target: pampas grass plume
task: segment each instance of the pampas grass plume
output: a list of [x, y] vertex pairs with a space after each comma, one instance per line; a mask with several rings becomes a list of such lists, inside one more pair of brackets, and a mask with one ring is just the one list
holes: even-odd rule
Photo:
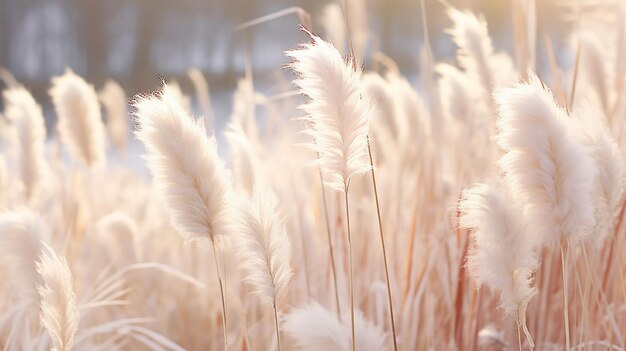
[[216, 235], [225, 234], [227, 230], [228, 214], [227, 198], [230, 190], [230, 178], [221, 159], [219, 158], [215, 139], [206, 137], [203, 119], [190, 117], [179, 103], [176, 96], [165, 83], [162, 90], [158, 95], [141, 97], [134, 103], [139, 130], [135, 131], [137, 138], [143, 142], [147, 151], [146, 160], [173, 224], [186, 240], [205, 238], [214, 240]]
[[127, 149], [128, 136], [129, 126], [126, 96], [122, 87], [116, 82], [112, 80], [108, 80], [98, 94], [99, 98], [107, 112], [106, 125], [113, 144], [120, 154], [125, 154]]
[[521, 309], [525, 311], [527, 304], [536, 293], [536, 289], [532, 283], [532, 276], [538, 265], [536, 254], [533, 247], [533, 243], [524, 231], [523, 219], [517, 209], [513, 207], [512, 202], [504, 188], [486, 184], [478, 184], [471, 188], [464, 190], [459, 205], [461, 216], [459, 222], [461, 228], [469, 229], [476, 245], [469, 254], [467, 263], [471, 274], [480, 285], [488, 285], [490, 289], [500, 294], [500, 306], [508, 315], [517, 312]]
[[[332, 313], [318, 303], [314, 301], [302, 307], [293, 309], [290, 313], [285, 316], [283, 323], [284, 330], [295, 342], [296, 350], [307, 351], [325, 350], [330, 351], [351, 351], [350, 336], [350, 327], [340, 320]], [[358, 312], [355, 317], [356, 341], [356, 351], [381, 351], [386, 350], [386, 335], [375, 325], [364, 318], [362, 313]]]
[[352, 61], [344, 62], [336, 48], [309, 32], [312, 42], [302, 45], [300, 49], [289, 51], [285, 54], [293, 60], [291, 67], [299, 76], [295, 83], [303, 94], [310, 98], [309, 102], [301, 106], [304, 111], [311, 126], [308, 132], [315, 140], [315, 148], [319, 153], [319, 163], [326, 178], [325, 181], [328, 186], [339, 191], [344, 191], [351, 177], [366, 172], [370, 169], [367, 157], [367, 136], [372, 109], [371, 103], [362, 90], [360, 78], [361, 72], [353, 69]]
[[574, 123], [563, 109], [558, 106], [551, 93], [541, 82], [533, 72], [528, 73], [528, 82], [513, 87], [499, 90], [495, 96], [500, 116], [497, 121], [498, 133], [496, 140], [504, 154], [499, 161], [499, 165], [510, 188], [514, 199], [523, 205], [523, 210], [532, 228], [529, 232], [536, 236], [537, 243], [549, 244], [556, 243], [563, 237], [575, 243], [588, 238], [590, 229], [594, 223], [594, 213], [591, 196], [596, 170], [589, 148], [582, 144], [575, 130]]
[[58, 129], [61, 140], [65, 143], [73, 157], [89, 166], [102, 165], [106, 162], [104, 129], [97, 97], [94, 88], [71, 70], [67, 69], [64, 74], [53, 78], [50, 93], [58, 118]]
[[41, 276], [43, 283], [38, 289], [41, 297], [41, 323], [47, 330], [50, 336], [53, 346], [52, 350], [59, 351], [68, 351], [72, 349], [73, 341], [79, 322], [79, 312], [73, 290], [72, 275], [65, 258], [58, 256], [51, 247], [43, 245], [41, 255], [37, 263], [37, 270]]
[[30, 93], [23, 86], [15, 86], [4, 91], [3, 95], [6, 106], [5, 114], [11, 124], [13, 133], [11, 150], [18, 174], [18, 178], [22, 185], [25, 197], [28, 200], [42, 191], [48, 174], [48, 165], [44, 155], [46, 132], [44, 117], [41, 108], [36, 102]]
[[239, 251], [241, 258], [241, 265], [246, 273], [246, 279], [254, 288], [255, 293], [264, 301], [275, 303], [277, 298], [283, 293], [293, 273], [290, 265], [291, 255], [290, 241], [283, 222], [278, 213], [278, 202], [276, 197], [270, 190], [257, 186], [254, 191], [254, 197], [252, 201], [242, 201], [239, 207], [240, 211], [238, 230], [239, 240]]

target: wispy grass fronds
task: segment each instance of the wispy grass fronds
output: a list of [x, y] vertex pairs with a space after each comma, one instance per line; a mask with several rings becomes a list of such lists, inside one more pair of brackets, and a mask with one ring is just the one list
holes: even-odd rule
[[278, 349], [281, 348], [277, 306], [278, 300], [283, 294], [289, 281], [293, 274], [291, 267], [291, 252], [290, 241], [283, 222], [278, 211], [278, 201], [275, 194], [257, 184], [252, 201], [241, 200], [239, 207], [239, 222], [237, 226], [238, 240], [238, 249], [241, 260], [241, 266], [245, 272], [245, 280], [252, 285], [256, 294], [264, 301], [273, 305]]
[[311, 33], [312, 43], [302, 45], [300, 49], [287, 52], [286, 55], [294, 60], [290, 67], [300, 76], [295, 82], [303, 94], [311, 100], [300, 107], [307, 114], [305, 118], [310, 126], [308, 133], [314, 139], [313, 148], [317, 151], [319, 164], [326, 184], [333, 189], [344, 193], [346, 223], [348, 244], [349, 288], [351, 312], [352, 350], [356, 348], [355, 329], [355, 315], [353, 271], [352, 239], [350, 221], [349, 198], [348, 193], [351, 179], [354, 175], [361, 174], [371, 169], [367, 153], [368, 141], [367, 136], [372, 108], [371, 103], [362, 89], [360, 78], [362, 72], [350, 61], [344, 62], [336, 48]]
[[286, 315], [283, 323], [283, 327], [286, 333], [293, 339], [298, 350], [305, 351], [330, 350], [337, 351], [350, 351], [350, 341], [349, 330], [340, 321], [337, 316], [316, 302], [313, 302], [302, 307], [294, 309]]
[[519, 209], [515, 207], [514, 202], [504, 186], [497, 186], [485, 184], [479, 184], [463, 191], [463, 195], [458, 207], [461, 213], [459, 224], [462, 228], [469, 229], [475, 245], [470, 251], [467, 262], [471, 274], [479, 285], [487, 285], [492, 290], [500, 294], [500, 306], [506, 314], [514, 314], [518, 325], [526, 329], [526, 310], [529, 302], [536, 295], [537, 291], [533, 284], [533, 277], [539, 263], [532, 239], [525, 230], [524, 222]]
[[44, 191], [44, 186], [49, 175], [48, 164], [44, 156], [46, 132], [44, 117], [41, 108], [36, 102], [30, 93], [23, 86], [15, 86], [4, 91], [3, 95], [6, 104], [5, 115], [11, 124], [12, 134], [10, 150], [17, 170], [17, 179], [21, 183], [25, 198], [29, 200]]
[[577, 117], [575, 121], [584, 135], [583, 142], [591, 149], [593, 158], [597, 167], [597, 172], [592, 193], [593, 202], [595, 206], [595, 232], [592, 240], [598, 248], [603, 245], [606, 238], [614, 232], [621, 205], [624, 198], [625, 175], [624, 170], [624, 154], [618, 143], [614, 139], [606, 124], [606, 120], [600, 117], [604, 113], [598, 108], [588, 105], [582, 107], [577, 113]]
[[170, 91], [170, 93], [173, 98], [187, 113], [191, 113], [191, 101], [190, 97], [183, 93], [182, 89], [177, 81], [172, 81], [167, 84]]
[[[307, 305], [294, 309], [286, 315], [283, 323], [285, 332], [294, 340], [297, 350], [306, 351], [321, 350], [350, 351], [350, 328], [339, 320], [335, 315], [314, 301]], [[376, 351], [387, 350], [386, 343], [386, 335], [375, 325], [364, 318], [359, 311], [356, 315], [356, 350], [363, 351]]]
[[102, 165], [106, 162], [104, 129], [97, 97], [94, 88], [68, 68], [63, 75], [52, 78], [52, 87], [49, 91], [58, 117], [58, 129], [61, 140], [65, 143], [73, 157], [89, 166], [97, 166]]
[[122, 87], [116, 82], [112, 80], [108, 80], [98, 94], [100, 100], [106, 110], [106, 126], [112, 142], [115, 147], [120, 154], [125, 155], [127, 151], [128, 136], [129, 128], [129, 119], [127, 107], [127, 100], [126, 95]]
[[46, 238], [44, 234], [44, 226], [41, 218], [30, 210], [22, 209], [17, 210], [0, 214], [0, 252], [3, 259], [9, 262], [14, 271], [12, 282], [19, 282], [22, 296], [28, 296], [35, 291], [36, 284], [38, 281], [38, 276], [35, 265], [41, 250], [42, 241]]
[[209, 85], [203, 73], [197, 68], [193, 67], [188, 70], [187, 74], [194, 86], [196, 93], [196, 98], [200, 107], [202, 114], [205, 119], [205, 126], [211, 130], [214, 122], [214, 118], [211, 100]]
[[253, 286], [256, 293], [262, 300], [275, 302], [281, 296], [293, 273], [290, 267], [291, 253], [290, 241], [283, 222], [279, 215], [277, 198], [271, 191], [257, 187], [254, 192], [254, 197], [252, 201], [241, 202], [239, 213], [239, 221], [237, 233], [239, 237], [239, 251], [242, 259], [241, 265], [246, 272], [246, 280]]
[[37, 263], [37, 271], [41, 276], [43, 284], [37, 288], [41, 297], [41, 323], [48, 330], [52, 344], [52, 350], [59, 351], [68, 351], [72, 349], [74, 339], [79, 323], [79, 313], [73, 289], [72, 275], [65, 258], [61, 257], [55, 253], [53, 249], [46, 245], [43, 245], [41, 255]]
[[230, 147], [230, 161], [233, 178], [233, 182], [236, 190], [249, 196], [253, 194], [254, 185], [262, 174], [260, 169], [261, 165], [259, 158], [259, 154], [261, 145], [253, 143], [244, 130], [240, 120], [234, 120], [229, 123], [224, 133]]
[[237, 84], [237, 88], [233, 95], [233, 110], [230, 119], [233, 123], [237, 123], [242, 127], [243, 131], [250, 141], [250, 142], [255, 143], [258, 141], [259, 135], [255, 111], [256, 105], [254, 88], [251, 79], [240, 79]]
[[321, 18], [322, 24], [326, 34], [326, 39], [335, 46], [342, 55], [344, 54], [346, 47], [346, 27], [342, 10], [340, 5], [336, 3], [328, 3], [323, 9]]
[[209, 240], [212, 248], [216, 274], [219, 282], [222, 311], [224, 349], [227, 349], [228, 341], [227, 315], [223, 280], [219, 270], [217, 245], [218, 236], [230, 234], [230, 213], [232, 209], [229, 200], [231, 189], [230, 176], [217, 152], [215, 137], [207, 138], [203, 118], [196, 119], [191, 117], [180, 104], [177, 96], [164, 84], [162, 91], [157, 95], [139, 98], [134, 104], [139, 127], [135, 134], [144, 144], [148, 152], [146, 158], [148, 167], [155, 178], [156, 185], [172, 223], [186, 241], [199, 240]]
[[290, 66], [299, 76], [295, 83], [303, 94], [309, 98], [308, 102], [300, 107], [307, 115], [306, 120], [312, 125], [307, 132], [316, 140], [314, 147], [319, 153], [319, 161], [328, 186], [339, 191], [344, 191], [350, 180], [355, 175], [369, 171], [367, 155], [367, 135], [372, 109], [371, 103], [363, 92], [360, 83], [360, 70], [353, 70], [351, 61], [345, 62], [335, 47], [310, 33], [312, 42], [301, 46], [298, 50], [289, 51], [285, 54], [294, 60]]
[[583, 144], [577, 134], [574, 123], [563, 109], [558, 106], [551, 93], [534, 74], [530, 73], [528, 82], [498, 91], [495, 97], [499, 107], [500, 116], [496, 123], [499, 131], [496, 140], [504, 154], [499, 161], [505, 180], [510, 187], [513, 198], [521, 204], [530, 226], [529, 232], [536, 236], [536, 242], [540, 244], [549, 244], [558, 243], [562, 236], [574, 243], [586, 239], [594, 222], [594, 213], [591, 197], [596, 167], [591, 155], [591, 150]]
[[206, 136], [202, 118], [196, 119], [188, 115], [168, 86], [164, 85], [161, 92], [152, 96], [141, 97], [135, 101], [138, 129], [135, 134], [144, 144], [147, 151], [146, 160], [173, 224], [185, 240], [206, 239], [215, 240], [216, 235], [228, 234], [228, 210], [227, 199], [231, 185], [229, 175], [217, 152], [215, 138]]

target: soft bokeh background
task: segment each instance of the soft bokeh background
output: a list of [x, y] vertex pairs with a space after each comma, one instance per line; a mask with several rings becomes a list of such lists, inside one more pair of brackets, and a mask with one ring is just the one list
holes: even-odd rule
[[[30, 89], [44, 107], [47, 117], [52, 119], [47, 92], [50, 78], [69, 67], [99, 88], [107, 78], [115, 79], [124, 87], [128, 95], [157, 88], [161, 78], [178, 81], [184, 91], [191, 93], [191, 84], [184, 74], [190, 66], [197, 67], [206, 75], [213, 94], [212, 98], [218, 121], [226, 118], [230, 110], [230, 94], [244, 71], [246, 44], [250, 52], [256, 89], [267, 94], [278, 93], [286, 87], [279, 81], [285, 74], [281, 68], [286, 61], [283, 52], [294, 47], [307, 38], [298, 30], [298, 16], [290, 15], [245, 31], [235, 31], [236, 26], [252, 19], [294, 6], [300, 6], [312, 16], [313, 29], [323, 35], [323, 30], [320, 25], [323, 7], [332, 1], [308, 0], [289, 1], [285, 0], [259, 1], [239, 0], [0, 0], [0, 66], [5, 68]], [[369, 53], [376, 48], [396, 61], [404, 74], [414, 81], [419, 73], [418, 58], [424, 38], [420, 0], [400, 0], [384, 1], [370, 0], [366, 2], [368, 26], [371, 33]], [[496, 48], [512, 51], [511, 14], [509, 1], [496, 0], [450, 0], [454, 6], [471, 9], [486, 16]], [[453, 58], [454, 48], [444, 30], [450, 25], [441, 2], [436, 0], [424, 0], [434, 55], [439, 59]], [[538, 1], [539, 33], [544, 29], [560, 39], [558, 32], [568, 24], [562, 5], [547, 1]], [[540, 71], [545, 58], [542, 41], [537, 43]], [[566, 43], [556, 41], [557, 51]], [[365, 66], [371, 65], [371, 61], [366, 57]], [[566, 62], [569, 57], [558, 57]]]

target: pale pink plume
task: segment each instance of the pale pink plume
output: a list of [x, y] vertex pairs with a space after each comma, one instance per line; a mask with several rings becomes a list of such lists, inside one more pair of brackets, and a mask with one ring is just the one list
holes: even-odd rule
[[508, 314], [515, 314], [518, 318], [520, 313], [525, 312], [527, 304], [537, 291], [533, 284], [533, 274], [538, 266], [537, 256], [532, 239], [525, 230], [524, 222], [520, 210], [516, 208], [514, 202], [503, 185], [499, 187], [486, 184], [478, 184], [471, 188], [464, 190], [458, 206], [461, 214], [458, 226], [469, 230], [475, 244], [469, 254], [467, 263], [471, 274], [479, 285], [487, 285], [493, 291], [500, 295], [500, 307]]
[[453, 42], [458, 46], [457, 58], [461, 67], [470, 77], [481, 84], [485, 93], [490, 94], [494, 86], [499, 86], [508, 82], [515, 78], [512, 62], [509, 57], [502, 54], [495, 54], [491, 39], [488, 32], [487, 23], [482, 16], [478, 17], [473, 13], [467, 10], [463, 11], [450, 7], [446, 9], [447, 16], [453, 21], [453, 26], [447, 31], [452, 37]]
[[216, 235], [225, 234], [228, 222], [228, 209], [227, 198], [231, 187], [229, 175], [217, 152], [217, 146], [214, 138], [206, 136], [203, 118], [196, 119], [188, 115], [165, 83], [161, 92], [153, 96], [139, 97], [135, 103], [138, 130], [134, 133], [145, 145], [147, 152], [146, 158], [148, 166], [155, 180], [156, 186], [170, 215], [172, 223], [186, 240], [205, 238], [214, 239]]
[[299, 76], [295, 83], [303, 94], [310, 98], [309, 102], [301, 106], [307, 115], [306, 119], [310, 125], [308, 132], [315, 140], [314, 147], [319, 154], [319, 162], [325, 177], [326, 185], [343, 192], [352, 176], [366, 172], [370, 169], [367, 157], [367, 136], [372, 109], [372, 104], [364, 93], [360, 81], [361, 72], [359, 68], [355, 71], [351, 61], [345, 62], [336, 48], [311, 33], [312, 42], [302, 45], [300, 49], [287, 52], [286, 55], [294, 60], [290, 66]]
[[256, 119], [255, 109], [256, 107], [255, 92], [252, 83], [249, 79], [240, 79], [237, 84], [237, 89], [234, 91], [232, 104], [233, 108], [230, 119], [231, 122], [238, 124], [242, 127], [244, 134], [247, 136], [251, 143], [255, 143], [258, 141], [259, 135]]
[[577, 117], [575, 121], [580, 129], [584, 142], [592, 151], [592, 156], [596, 164], [598, 173], [595, 178], [594, 187], [592, 194], [595, 207], [595, 232], [592, 240], [598, 248], [604, 243], [606, 238], [614, 232], [624, 195], [624, 154], [618, 143], [614, 139], [606, 123], [600, 108], [589, 105], [583, 105], [576, 113]]
[[211, 103], [211, 98], [209, 85], [203, 73], [199, 69], [192, 67], [186, 72], [191, 81], [194, 86], [196, 93], [196, 98], [200, 107], [201, 112], [205, 119], [205, 124], [210, 130], [214, 122], [213, 110]]
[[245, 132], [240, 120], [233, 120], [228, 125], [224, 134], [230, 147], [230, 154], [229, 156], [235, 189], [243, 194], [250, 196], [253, 194], [253, 189], [254, 185], [260, 176], [260, 171], [261, 163], [259, 159], [259, 150], [262, 146], [259, 144], [254, 144]]
[[334, 313], [332, 313], [316, 302], [313, 302], [302, 307], [292, 309], [284, 318], [282, 325], [283, 330], [295, 341], [296, 350], [303, 351], [316, 351], [320, 350], [335, 351], [349, 351], [351, 347], [350, 334], [349, 328], [342, 324]]
[[556, 102], [551, 93], [533, 73], [529, 71], [528, 82], [497, 91], [495, 97], [499, 110], [497, 143], [504, 153], [498, 163], [511, 190], [512, 198], [521, 205], [529, 226], [529, 232], [536, 236], [537, 244], [557, 243], [561, 237], [576, 242], [587, 238], [594, 223], [594, 211], [591, 194], [597, 168], [591, 156], [591, 150], [582, 143], [576, 133], [575, 123]]
[[3, 94], [6, 106], [5, 114], [11, 124], [11, 146], [9, 150], [13, 156], [14, 165], [17, 170], [17, 178], [21, 185], [26, 200], [30, 200], [42, 192], [46, 182], [49, 171], [47, 162], [44, 155], [46, 132], [44, 117], [41, 109], [32, 96], [24, 87], [18, 85], [5, 90]]
[[43, 222], [39, 215], [25, 209], [21, 209], [14, 211], [0, 214], [0, 255], [5, 262], [9, 262], [13, 272], [11, 281], [16, 283], [21, 290], [21, 296], [28, 297], [36, 293], [35, 289], [38, 280], [39, 280], [35, 265], [40, 253], [42, 242], [45, 239]]
[[326, 39], [335, 46], [342, 55], [345, 53], [346, 47], [346, 27], [343, 12], [340, 5], [336, 3], [329, 3], [323, 8], [323, 12], [321, 16], [321, 24], [326, 34]]
[[48, 332], [52, 343], [52, 350], [59, 351], [67, 351], [72, 350], [74, 338], [78, 327], [80, 317], [73, 289], [72, 274], [65, 259], [57, 254], [51, 247], [43, 245], [41, 255], [37, 263], [37, 270], [41, 276], [43, 284], [37, 287], [41, 298], [41, 322]]
[[105, 149], [105, 134], [96, 92], [93, 87], [67, 68], [64, 74], [53, 78], [50, 93], [58, 118], [58, 129], [61, 140], [65, 143], [73, 157], [89, 166], [95, 166], [104, 164], [106, 160]]
[[170, 93], [175, 100], [183, 109], [189, 113], [191, 113], [191, 98], [185, 94], [183, 92], [180, 86], [177, 81], [172, 81], [167, 84], [170, 91]]
[[[303, 351], [315, 351], [319, 350], [332, 351], [351, 351], [350, 322], [340, 322], [336, 315], [316, 302], [312, 302], [309, 304], [292, 310], [285, 317], [283, 323], [283, 329], [295, 342], [296, 350]], [[356, 351], [381, 351], [386, 350], [386, 336], [379, 328], [364, 318], [362, 313], [358, 312], [355, 316]]]
[[99, 98], [106, 110], [106, 124], [112, 143], [120, 154], [125, 154], [127, 149], [129, 126], [129, 117], [127, 107], [127, 100], [126, 95], [122, 87], [116, 82], [112, 80], [108, 80], [98, 94]]
[[245, 272], [245, 280], [253, 286], [256, 294], [264, 301], [274, 303], [283, 293], [293, 274], [291, 266], [291, 250], [290, 241], [283, 221], [279, 213], [278, 200], [271, 190], [257, 185], [254, 191], [253, 201], [241, 200], [239, 207], [236, 230], [238, 241], [238, 249], [241, 259], [241, 266]]

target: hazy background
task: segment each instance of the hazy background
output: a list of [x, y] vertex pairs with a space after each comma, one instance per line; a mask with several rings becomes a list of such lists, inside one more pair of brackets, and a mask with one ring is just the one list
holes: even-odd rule
[[[282, 52], [292, 48], [307, 38], [298, 30], [298, 20], [295, 14], [264, 24], [244, 32], [235, 32], [234, 28], [243, 22], [293, 6], [300, 6], [312, 15], [313, 30], [323, 34], [320, 17], [324, 6], [332, 1], [308, 0], [291, 1], [215, 0], [0, 0], [0, 66], [4, 67], [31, 90], [49, 114], [48, 80], [69, 67], [92, 83], [99, 89], [107, 78], [115, 79], [124, 87], [128, 95], [157, 88], [161, 79], [177, 80], [186, 93], [191, 94], [191, 84], [184, 74], [193, 65], [205, 73], [214, 94], [213, 99], [219, 120], [227, 117], [230, 106], [230, 93], [244, 73], [244, 38], [249, 43], [256, 87], [269, 93], [279, 92], [286, 87], [275, 84], [284, 73], [281, 67], [286, 61]], [[405, 75], [412, 79], [419, 73], [418, 54], [424, 39], [420, 0], [405, 0], [383, 1], [366, 1], [369, 29], [380, 50], [396, 61]], [[453, 5], [483, 13], [488, 21], [496, 48], [510, 51], [512, 47], [511, 20], [509, 0], [457, 1], [450, 0]], [[439, 0], [425, 0], [431, 42], [436, 58], [452, 58], [455, 49], [444, 30], [451, 25]], [[552, 1], [538, 1], [540, 31], [544, 24], [543, 18], [551, 18], [546, 27], [552, 34], [562, 26], [557, 16], [546, 16], [558, 10]], [[538, 61], [545, 61], [542, 42], [538, 41]], [[556, 46], [564, 44], [556, 40]]]

